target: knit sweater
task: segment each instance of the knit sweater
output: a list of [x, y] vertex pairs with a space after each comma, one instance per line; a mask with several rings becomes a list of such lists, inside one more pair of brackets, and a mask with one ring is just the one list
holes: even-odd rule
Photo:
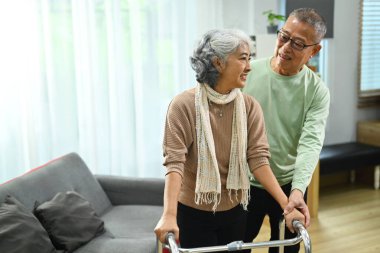
[[[291, 76], [283, 76], [273, 71], [270, 65], [270, 58], [266, 58], [253, 61], [250, 66], [252, 70], [248, 76], [246, 86], [243, 91], [251, 96], [255, 97], [262, 107], [264, 114], [271, 155], [270, 161], [270, 165], [281, 186], [292, 182], [292, 189], [299, 189], [304, 193], [311, 180], [312, 174], [316, 166], [323, 143], [325, 135], [325, 126], [328, 115], [330, 98], [328, 89], [322, 80], [311, 70], [305, 66], [298, 74]], [[263, 188], [259, 182], [253, 180], [252, 185]]]
[[[176, 96], [169, 105], [166, 120], [163, 145], [164, 159], [164, 165], [167, 169], [167, 173], [176, 172], [182, 176], [182, 184], [179, 196], [179, 202], [185, 205], [201, 210], [208, 211], [212, 211], [212, 204], [203, 204], [197, 205], [195, 202], [195, 191], [197, 168], [197, 153], [196, 132], [195, 89], [190, 89]], [[213, 103], [209, 103], [210, 115], [210, 120], [221, 181], [221, 200], [216, 211], [223, 211], [231, 209], [239, 204], [241, 193], [238, 194], [238, 199], [230, 198], [226, 187], [226, 183], [229, 165], [232, 130], [232, 120], [234, 105], [234, 101], [227, 104], [221, 105]], [[247, 130], [248, 134], [247, 153], [247, 160], [251, 171], [263, 165], [268, 164], [269, 152], [269, 148], [266, 136], [263, 116], [261, 108], [257, 101], [248, 95], [243, 94], [247, 113]]]

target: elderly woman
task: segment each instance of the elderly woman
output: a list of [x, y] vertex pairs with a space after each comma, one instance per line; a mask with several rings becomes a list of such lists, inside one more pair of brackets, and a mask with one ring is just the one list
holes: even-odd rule
[[[195, 71], [198, 84], [195, 88], [185, 91], [174, 98], [168, 109], [166, 121], [163, 147], [164, 155], [164, 164], [167, 168], [164, 198], [164, 210], [162, 216], [155, 229], [156, 234], [161, 242], [164, 242], [166, 234], [171, 231], [180, 240], [181, 246], [187, 248], [224, 245], [232, 241], [243, 239], [246, 225], [246, 211], [250, 196], [250, 186], [249, 177], [253, 175], [277, 201], [283, 209], [288, 204], [288, 199], [281, 189], [269, 166], [268, 160], [269, 156], [268, 146], [261, 107], [254, 98], [241, 93], [240, 88], [244, 87], [247, 75], [250, 70], [250, 58], [252, 42], [246, 34], [237, 30], [211, 30], [204, 35], [191, 58], [191, 66]], [[304, 216], [295, 209], [285, 217], [288, 228], [294, 218], [304, 221]]]

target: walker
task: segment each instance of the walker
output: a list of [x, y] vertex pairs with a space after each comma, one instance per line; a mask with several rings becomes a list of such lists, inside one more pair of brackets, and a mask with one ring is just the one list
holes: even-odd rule
[[[173, 233], [167, 233], [166, 240], [167, 244], [164, 245], [164, 248], [168, 249], [172, 253], [194, 253], [211, 252], [230, 251], [234, 251], [250, 249], [272, 247], [280, 247], [280, 253], [283, 252], [283, 247], [286, 246], [294, 245], [302, 241], [305, 249], [305, 253], [311, 253], [311, 241], [309, 235], [307, 231], [300, 221], [294, 219], [293, 226], [297, 234], [296, 238], [271, 241], [260, 242], [246, 243], [242, 241], [235, 241], [223, 246], [215, 246], [192, 248], [190, 249], [182, 248], [176, 244], [175, 238]], [[284, 238], [284, 226], [281, 224], [284, 222], [280, 222], [280, 239]]]

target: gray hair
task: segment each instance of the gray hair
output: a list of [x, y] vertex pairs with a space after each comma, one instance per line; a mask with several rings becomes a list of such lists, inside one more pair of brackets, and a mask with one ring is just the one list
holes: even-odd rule
[[326, 26], [326, 22], [324, 18], [314, 9], [310, 8], [298, 8], [300, 9], [293, 10], [289, 15], [289, 17], [292, 16], [296, 18], [296, 19], [300, 21], [308, 24], [313, 27], [316, 32], [316, 36], [318, 41], [322, 40], [325, 35], [327, 30]]
[[190, 57], [191, 66], [196, 73], [196, 80], [200, 83], [207, 83], [210, 87], [214, 88], [220, 74], [213, 64], [213, 59], [219, 58], [223, 62], [225, 62], [228, 56], [236, 51], [242, 44], [248, 45], [252, 53], [253, 43], [249, 36], [242, 31], [235, 29], [223, 29], [221, 30], [211, 30], [204, 34], [199, 42], [198, 46], [195, 49], [192, 57]]

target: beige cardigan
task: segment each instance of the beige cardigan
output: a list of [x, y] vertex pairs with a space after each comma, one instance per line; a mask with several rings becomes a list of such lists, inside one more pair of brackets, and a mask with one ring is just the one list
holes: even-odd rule
[[[164, 159], [163, 165], [167, 167], [167, 174], [173, 172], [178, 172], [182, 177], [182, 183], [179, 200], [182, 204], [198, 209], [208, 211], [212, 211], [212, 204], [207, 204], [197, 205], [195, 202], [195, 190], [197, 167], [197, 150], [195, 120], [196, 119], [195, 104], [195, 89], [193, 88], [178, 95], [174, 98], [169, 106], [166, 119], [164, 139], [163, 145]], [[230, 200], [226, 186], [226, 181], [228, 172], [232, 131], [232, 120], [234, 105], [233, 101], [224, 105], [209, 103], [210, 115], [210, 120], [215, 146], [216, 156], [218, 163], [222, 186], [221, 201], [217, 208], [217, 211], [223, 211], [228, 210], [238, 205], [240, 201], [233, 198]], [[247, 114], [247, 131], [248, 135], [247, 150], [247, 159], [251, 171], [265, 164], [269, 164], [268, 159], [270, 155], [268, 143], [265, 130], [263, 114], [260, 106], [255, 99], [243, 93]]]

